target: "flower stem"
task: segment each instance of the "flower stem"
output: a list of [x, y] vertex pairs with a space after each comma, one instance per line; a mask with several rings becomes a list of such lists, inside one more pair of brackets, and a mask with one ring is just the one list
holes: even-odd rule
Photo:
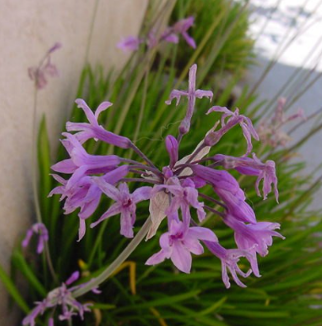
[[102, 283], [116, 271], [120, 266], [130, 255], [136, 248], [145, 237], [151, 225], [151, 216], [145, 222], [138, 233], [123, 251], [99, 276], [93, 279], [89, 282], [83, 287], [78, 289], [73, 293], [73, 297], [76, 298], [90, 291], [94, 288], [98, 286]]

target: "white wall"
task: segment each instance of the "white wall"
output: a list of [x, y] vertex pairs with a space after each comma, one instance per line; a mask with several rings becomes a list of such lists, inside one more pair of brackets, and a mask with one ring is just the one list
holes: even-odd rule
[[[62, 124], [66, 118], [73, 102], [80, 73], [84, 63], [87, 42], [96, 0], [0, 0], [1, 17], [0, 22], [0, 146], [0, 263], [8, 268], [8, 260], [13, 246], [24, 232], [32, 217], [31, 159], [33, 94], [33, 83], [28, 79], [27, 68], [38, 63], [45, 52], [58, 40], [64, 46], [52, 55], [61, 75], [60, 78], [51, 79], [47, 87], [39, 93], [38, 121], [44, 111], [46, 113], [50, 137], [56, 144]], [[122, 36], [135, 35], [138, 31], [148, 0], [100, 0], [98, 6], [88, 60], [93, 64], [102, 63], [107, 69], [113, 66], [120, 67], [128, 57], [115, 47]], [[8, 318], [6, 293], [0, 281], [0, 325], [12, 325]]]

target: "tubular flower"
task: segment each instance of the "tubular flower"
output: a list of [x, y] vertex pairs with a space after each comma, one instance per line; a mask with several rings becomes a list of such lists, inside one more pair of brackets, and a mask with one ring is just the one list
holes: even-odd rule
[[235, 157], [218, 154], [213, 157], [213, 160], [219, 164], [223, 165], [225, 169], [235, 169], [240, 173], [246, 175], [258, 176], [255, 186], [258, 196], [261, 196], [259, 188], [259, 185], [262, 179], [263, 181], [263, 200], [267, 199], [267, 195], [271, 192], [271, 185], [274, 184], [274, 191], [276, 200], [278, 203], [278, 196], [277, 181], [275, 166], [275, 162], [269, 159], [266, 163], [262, 163], [256, 156], [253, 152], [253, 158], [243, 157], [237, 158]]
[[[149, 258], [146, 263], [148, 265], [154, 265], [170, 258], [174, 265], [181, 271], [185, 273], [190, 273], [192, 262], [191, 254], [200, 255], [205, 251], [200, 243], [200, 240], [217, 241], [216, 235], [209, 229], [201, 227], [189, 227], [182, 222], [177, 219], [179, 218], [171, 218], [170, 221], [169, 231], [163, 234], [160, 238], [160, 242], [161, 250]], [[175, 214], [171, 216], [177, 216]]]
[[25, 237], [22, 243], [23, 248], [28, 246], [33, 234], [37, 234], [39, 235], [38, 239], [37, 252], [39, 254], [43, 252], [45, 244], [48, 240], [49, 238], [48, 231], [46, 227], [43, 223], [36, 223], [29, 229], [28, 229]]
[[133, 226], [135, 221], [136, 215], [136, 204], [141, 201], [149, 199], [152, 187], [142, 187], [135, 190], [133, 194], [129, 194], [129, 189], [126, 183], [121, 183], [118, 189], [110, 184], [99, 178], [95, 181], [99, 187], [109, 198], [110, 198], [117, 202], [111, 206], [96, 222], [91, 224], [91, 227], [95, 227], [96, 225], [100, 223], [104, 220], [114, 215], [121, 214], [121, 234], [129, 238], [133, 238]]
[[[215, 256], [221, 260], [223, 281], [226, 287], [230, 286], [228, 272], [239, 286], [246, 286], [239, 280], [238, 275], [245, 278], [252, 272], [255, 276], [260, 277], [256, 254], [266, 255], [273, 236], [284, 238], [274, 230], [279, 228], [279, 223], [257, 222], [255, 214], [238, 182], [227, 170], [234, 169], [247, 176], [257, 176], [255, 187], [259, 195], [259, 183], [263, 181], [263, 196], [265, 200], [273, 188], [277, 199], [277, 180], [274, 161], [263, 163], [254, 155], [250, 159], [248, 155], [252, 149], [252, 138], [258, 140], [258, 136], [250, 119], [240, 114], [237, 108], [234, 113], [226, 108], [215, 106], [209, 109], [207, 113], [218, 112], [222, 114], [221, 123], [215, 123], [192, 153], [184, 157], [180, 158], [180, 145], [183, 135], [189, 132], [197, 98], [207, 97], [212, 98], [212, 91], [196, 90], [196, 76], [197, 66], [193, 65], [189, 72], [189, 86], [187, 91], [175, 90], [170, 93], [168, 104], [175, 98], [178, 103], [184, 95], [188, 98], [186, 114], [180, 124], [177, 138], [171, 135], [165, 137], [165, 146], [169, 156], [169, 165], [158, 167], [139, 149], [127, 138], [107, 131], [97, 120], [100, 113], [113, 104], [103, 101], [94, 114], [84, 101], [79, 98], [76, 102], [86, 115], [88, 123], [67, 122], [66, 127], [69, 133], [62, 133], [66, 137], [62, 142], [70, 157], [52, 167], [54, 171], [70, 175], [68, 180], [56, 174], [52, 176], [60, 183], [49, 195], [59, 194], [65, 202], [64, 207], [65, 213], [69, 213], [79, 208], [79, 241], [85, 234], [85, 222], [96, 210], [102, 197], [108, 197], [113, 202], [98, 220], [91, 222], [91, 227], [95, 227], [109, 217], [120, 214], [120, 233], [127, 238], [133, 238], [137, 206], [142, 201], [149, 201], [149, 210], [152, 222], [147, 233], [147, 240], [157, 235], [165, 219], [168, 221], [168, 230], [161, 235], [159, 241], [161, 250], [150, 257], [145, 264], [155, 265], [169, 258], [179, 270], [188, 273], [192, 270], [192, 254], [199, 255], [203, 253], [202, 241]], [[247, 145], [246, 154], [240, 158], [220, 154], [210, 155], [210, 151], [230, 129], [237, 125], [241, 126]], [[207, 211], [221, 217], [228, 227], [234, 230], [237, 249], [226, 249], [221, 246], [213, 230], [198, 225], [194, 219], [196, 215], [198, 223], [204, 220]], [[98, 140], [128, 150], [134, 150], [140, 157], [139, 161], [127, 159], [115, 155], [97, 156], [86, 152], [83, 146], [90, 139]], [[244, 273], [238, 266], [238, 262], [241, 257], [246, 257], [252, 268]], [[172, 28], [177, 32], [184, 35], [191, 21], [189, 20]], [[213, 190], [213, 195], [207, 195], [203, 192], [207, 187]], [[169, 38], [176, 42], [175, 37], [169, 33]], [[129, 192], [139, 181], [140, 186]], [[206, 161], [211, 161], [212, 165], [204, 166]]]
[[182, 121], [179, 127], [179, 132], [181, 136], [189, 132], [190, 129], [191, 119], [193, 115], [195, 107], [196, 98], [202, 99], [200, 98], [207, 97], [211, 101], [213, 96], [213, 92], [208, 90], [196, 90], [196, 79], [197, 65], [195, 64], [189, 69], [189, 84], [188, 91], [173, 90], [170, 94], [169, 100], [165, 101], [167, 105], [170, 105], [173, 99], [176, 99], [176, 105], [178, 105], [182, 96], [186, 96], [188, 99], [188, 109], [185, 117]]
[[196, 50], [196, 43], [194, 39], [188, 34], [188, 30], [193, 26], [194, 22], [194, 18], [193, 16], [180, 20], [173, 25], [168, 27], [164, 31], [163, 29], [158, 37], [157, 32], [154, 27], [148, 32], [146, 36], [141, 38], [132, 36], [129, 36], [125, 38], [117, 44], [117, 47], [125, 52], [126, 51], [138, 51], [140, 44], [144, 43], [149, 49], [153, 48], [159, 44], [163, 42], [172, 43], [176, 44], [179, 43], [179, 36], [181, 35], [189, 46]]

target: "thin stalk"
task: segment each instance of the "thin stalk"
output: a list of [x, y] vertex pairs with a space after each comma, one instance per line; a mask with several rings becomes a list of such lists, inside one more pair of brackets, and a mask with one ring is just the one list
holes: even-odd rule
[[224, 214], [214, 209], [207, 205], [204, 205], [204, 208], [215, 214], [219, 215], [220, 217], [224, 218], [225, 216]]
[[278, 159], [282, 159], [284, 157], [289, 153], [293, 152], [296, 149], [302, 145], [310, 138], [315, 134], [322, 129], [322, 123], [316, 127], [311, 130], [301, 139], [295, 144], [282, 153]]
[[[317, 42], [312, 48], [311, 50], [304, 59], [302, 63], [292, 74], [284, 84], [274, 96], [261, 110], [264, 113], [269, 111], [270, 106], [274, 104], [281, 95], [291, 88], [293, 84], [303, 83], [300, 81], [303, 81], [302, 80], [296, 77], [303, 71], [303, 65], [309, 60], [316, 50], [317, 46], [321, 43], [322, 39], [321, 37]], [[317, 57], [319, 58], [321, 54]]]
[[93, 33], [95, 22], [95, 20], [97, 13], [98, 8], [99, 0], [96, 0], [94, 6], [93, 15], [92, 15], [90, 28], [86, 45], [86, 49], [84, 61], [84, 67], [88, 62], [88, 60], [91, 43]]
[[288, 131], [289, 136], [290, 135], [301, 126], [305, 123], [306, 123], [321, 113], [322, 113], [322, 107], [320, 108], [309, 116], [308, 116], [304, 122], [302, 121], [300, 122]]
[[[292, 43], [296, 39], [317, 22], [313, 21], [310, 25], [306, 26], [307, 21], [305, 21], [300, 28], [288, 42], [287, 41], [283, 48], [283, 46], [284, 40], [281, 44], [277, 49], [273, 58], [268, 64], [265, 69], [263, 73], [253, 87], [249, 93], [248, 97], [251, 97], [256, 91], [265, 78], [272, 68], [277, 62], [278, 60], [281, 56]], [[284, 39], [288, 39], [287, 38], [289, 31], [287, 31], [286, 36], [285, 34]], [[299, 14], [304, 10], [304, 6], [299, 13]], [[321, 4], [320, 2], [319, 5], [314, 9], [317, 9]]]
[[[36, 153], [37, 125], [36, 121], [37, 113], [38, 91], [36, 84], [34, 90], [33, 118], [32, 127], [33, 132], [32, 133], [32, 181], [33, 193], [36, 216], [38, 223], [42, 223], [42, 219], [39, 200], [38, 194], [37, 173], [37, 160]], [[52, 276], [56, 283], [59, 283], [53, 266], [48, 244], [49, 243], [45, 242], [44, 250], [44, 254], [46, 259], [49, 270]]]
[[227, 210], [227, 206], [221, 202], [217, 200], [216, 200], [209, 196], [199, 192], [199, 196], [218, 205], [222, 207]]
[[155, 180], [146, 179], [142, 178], [124, 178], [119, 181], [121, 182], [139, 182], [155, 184], [159, 184], [161, 183]]
[[151, 225], [151, 217], [148, 217], [144, 224], [136, 235], [133, 239], [123, 251], [104, 271], [97, 277], [88, 282], [84, 287], [80, 288], [73, 293], [73, 297], [76, 298], [90, 291], [94, 288], [97, 287], [113, 274], [130, 255], [136, 248], [146, 236]]

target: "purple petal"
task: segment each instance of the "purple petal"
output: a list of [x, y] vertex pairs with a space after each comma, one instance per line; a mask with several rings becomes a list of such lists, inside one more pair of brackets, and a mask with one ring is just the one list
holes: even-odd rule
[[168, 135], [165, 140], [165, 142], [166, 148], [170, 158], [170, 167], [172, 168], [178, 160], [178, 146], [179, 148], [178, 142], [175, 137], [171, 136], [173, 135]]
[[79, 271], [75, 271], [67, 280], [65, 283], [67, 285], [69, 285], [73, 283], [77, 280], [79, 279], [80, 275]]
[[162, 249], [157, 253], [156, 253], [149, 258], [146, 262], [145, 264], [148, 265], [154, 265], [158, 264], [162, 262], [167, 258], [168, 258], [165, 251]]
[[186, 249], [184, 247], [181, 243], [177, 242], [176, 241], [173, 245], [172, 253], [171, 255], [171, 259], [174, 265], [181, 271], [185, 273], [190, 273], [192, 262], [192, 258], [190, 252]]
[[133, 230], [133, 219], [129, 210], [127, 209], [122, 209], [121, 212], [121, 229], [120, 234], [128, 238], [133, 238], [134, 235]]
[[95, 177], [97, 178], [93, 178], [93, 182], [95, 182], [100, 189], [110, 198], [116, 201], [118, 201], [120, 198], [120, 191], [114, 186], [108, 183], [101, 177]]
[[190, 227], [187, 233], [188, 238], [189, 237], [192, 237], [196, 239], [202, 240], [206, 240], [210, 242], [218, 242], [218, 238], [217, 237], [210, 229], [202, 227]]
[[112, 216], [114, 216], [121, 213], [121, 205], [117, 203], [115, 203], [95, 222], [90, 225], [91, 228], [95, 227], [96, 225], [100, 223], [104, 220]]
[[136, 203], [146, 200], [150, 199], [151, 195], [152, 188], [150, 187], [144, 186], [146, 187], [141, 187], [135, 190], [132, 195], [132, 198], [135, 204]]
[[52, 166], [51, 167], [52, 170], [56, 172], [64, 173], [69, 174], [73, 173], [77, 170], [77, 166], [73, 163], [72, 159], [66, 159], [62, 161], [57, 163]]
[[196, 238], [192, 238], [187, 235], [185, 238], [183, 243], [186, 248], [192, 253], [196, 255], [200, 255], [203, 254], [204, 250], [203, 246], [200, 243]]

